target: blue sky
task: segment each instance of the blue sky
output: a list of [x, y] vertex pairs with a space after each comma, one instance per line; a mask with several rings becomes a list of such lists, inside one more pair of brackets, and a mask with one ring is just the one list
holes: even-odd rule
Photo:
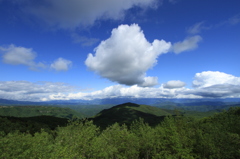
[[213, 98], [240, 97], [240, 4], [239, 0], [152, 0], [91, 0], [87, 1], [81, 0], [0, 0], [0, 98], [19, 100], [42, 101], [50, 100], [89, 99], [125, 96], [137, 97], [176, 98]]

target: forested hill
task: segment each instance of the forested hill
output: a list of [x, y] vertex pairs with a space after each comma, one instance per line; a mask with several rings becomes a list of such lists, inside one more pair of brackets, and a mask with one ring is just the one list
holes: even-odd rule
[[173, 110], [168, 110], [146, 105], [140, 105], [133, 103], [128, 102], [130, 103], [126, 103], [118, 105], [108, 109], [105, 109], [100, 112], [95, 116], [93, 118], [89, 118], [89, 120], [93, 120], [93, 123], [98, 126], [105, 128], [108, 126], [112, 125], [115, 123], [119, 123], [120, 125], [124, 124], [129, 125], [134, 121], [139, 120], [139, 118], [141, 118], [150, 125], [156, 125], [164, 119], [164, 117], [169, 116], [176, 115], [177, 112]]

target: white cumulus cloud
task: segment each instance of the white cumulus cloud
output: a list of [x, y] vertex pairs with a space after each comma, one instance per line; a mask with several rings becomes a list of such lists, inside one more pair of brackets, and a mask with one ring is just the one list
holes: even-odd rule
[[132, 25], [120, 25], [119, 27], [112, 30], [112, 34], [110, 38], [106, 40], [101, 42], [95, 50], [95, 55], [90, 53], [87, 58], [85, 62], [88, 68], [103, 77], [115, 82], [122, 84], [129, 85], [133, 85], [137, 84], [141, 86], [151, 86], [158, 83], [156, 82], [157, 78], [155, 77], [146, 77], [146, 71], [154, 66], [157, 62], [157, 57], [162, 54], [168, 52], [171, 46], [171, 42], [166, 42], [163, 40], [155, 40], [151, 43], [147, 41], [142, 30], [136, 23]]
[[197, 35], [190, 37], [188, 37], [182, 41], [178, 42], [173, 44], [172, 48], [173, 52], [177, 54], [185, 51], [189, 51], [197, 48], [198, 47], [198, 43], [202, 40], [201, 36]]
[[64, 58], [59, 58], [53, 62], [50, 67], [53, 69], [55, 69], [57, 71], [68, 71], [71, 66], [72, 66], [72, 62], [70, 60], [62, 59]]
[[181, 88], [185, 86], [186, 85], [185, 82], [183, 82], [179, 80], [171, 80], [173, 81], [168, 81], [168, 82], [163, 84], [163, 87], [166, 88], [170, 89]]

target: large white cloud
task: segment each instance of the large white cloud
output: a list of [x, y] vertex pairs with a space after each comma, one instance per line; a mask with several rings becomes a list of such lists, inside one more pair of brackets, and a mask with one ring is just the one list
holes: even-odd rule
[[42, 68], [47, 67], [42, 63], [40, 62], [38, 63], [34, 61], [37, 55], [31, 48], [18, 47], [12, 44], [6, 47], [0, 47], [0, 51], [4, 52], [3, 53], [3, 57], [2, 55], [3, 61], [4, 63], [14, 65], [25, 65], [29, 67], [29, 68], [34, 70], [38, 68]]
[[166, 42], [163, 40], [154, 40], [153, 43], [148, 42], [145, 37], [143, 32], [137, 24], [131, 25], [120, 25], [119, 27], [112, 30], [112, 34], [110, 38], [106, 40], [101, 42], [95, 50], [95, 55], [90, 53], [86, 59], [85, 63], [89, 69], [95, 72], [101, 76], [115, 82], [122, 84], [128, 85], [132, 85], [137, 84], [141, 86], [152, 86], [157, 84], [157, 77], [146, 77], [146, 71], [154, 66], [157, 62], [157, 57], [162, 54], [168, 52], [171, 46], [171, 42]]
[[173, 52], [177, 54], [185, 51], [188, 51], [196, 49], [198, 47], [198, 43], [202, 40], [201, 36], [197, 35], [190, 37], [188, 37], [182, 41], [178, 42], [173, 44], [172, 48]]
[[120, 0], [122, 1], [116, 0], [41, 0], [41, 2], [38, 0], [25, 0], [21, 3], [21, 9], [28, 14], [34, 15], [36, 17], [42, 20], [52, 26], [55, 26], [66, 29], [72, 29], [77, 27], [81, 25], [89, 25], [93, 24], [96, 20], [103, 19], [111, 19], [118, 20], [124, 17], [125, 11], [135, 7], [143, 8], [143, 9], [155, 7], [156, 9], [157, 5], [163, 0], [157, 1], [159, 0]]
[[68, 71], [71, 66], [72, 66], [72, 62], [70, 60], [62, 59], [64, 58], [59, 58], [53, 62], [50, 67], [53, 69], [55, 69], [57, 71]]

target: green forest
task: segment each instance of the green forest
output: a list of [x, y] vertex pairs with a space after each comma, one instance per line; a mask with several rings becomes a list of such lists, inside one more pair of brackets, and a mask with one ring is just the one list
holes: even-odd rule
[[[160, 120], [158, 124], [151, 125], [141, 116], [130, 123], [125, 124], [116, 122], [113, 124], [103, 128], [99, 125], [94, 124], [94, 120], [88, 119], [77, 119], [67, 120], [63, 118], [46, 116], [32, 117], [25, 118], [21, 117], [1, 117], [0, 134], [0, 158], [7, 159], [11, 159], [15, 158], [22, 159], [31, 158], [54, 159], [63, 158], [90, 159], [94, 158], [98, 159], [155, 159], [197, 159], [211, 158], [216, 159], [235, 159], [240, 158], [240, 107], [233, 107], [225, 111], [221, 112], [211, 116], [199, 119], [181, 114], [173, 115], [169, 114]], [[132, 106], [131, 114], [136, 109], [139, 114], [140, 109], [150, 112], [152, 108], [148, 107], [138, 106]], [[97, 117], [110, 110], [104, 110], [95, 116]], [[117, 105], [114, 110], [123, 108]], [[126, 106], [121, 110], [128, 111], [124, 109], [130, 106]], [[153, 110], [157, 116], [155, 108]]]

